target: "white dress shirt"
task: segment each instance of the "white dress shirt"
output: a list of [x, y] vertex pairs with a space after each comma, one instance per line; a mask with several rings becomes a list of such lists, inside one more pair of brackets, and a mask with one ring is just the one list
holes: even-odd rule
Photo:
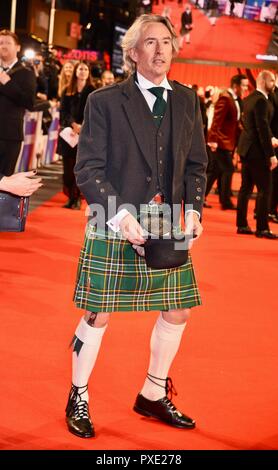
[[229, 92], [232, 96], [235, 102], [235, 105], [237, 109], [237, 120], [239, 121], [241, 116], [241, 112], [240, 107], [238, 100], [238, 97], [230, 87], [228, 90]]
[[8, 69], [4, 71], [7, 73], [8, 73], [11, 68], [18, 62], [18, 59], [17, 59], [9, 65], [5, 67], [1, 64], [0, 67], [0, 72], [2, 72], [4, 68], [6, 68]]

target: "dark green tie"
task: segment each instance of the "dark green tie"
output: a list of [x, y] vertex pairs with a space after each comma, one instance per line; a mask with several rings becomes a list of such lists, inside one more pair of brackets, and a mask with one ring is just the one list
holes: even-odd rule
[[153, 107], [152, 113], [155, 120], [155, 124], [156, 124], [158, 128], [160, 124], [163, 117], [164, 116], [167, 104], [163, 97], [163, 92], [164, 94], [165, 88], [163, 87], [153, 87], [148, 89], [148, 91], [149, 91], [156, 96], [156, 100]]

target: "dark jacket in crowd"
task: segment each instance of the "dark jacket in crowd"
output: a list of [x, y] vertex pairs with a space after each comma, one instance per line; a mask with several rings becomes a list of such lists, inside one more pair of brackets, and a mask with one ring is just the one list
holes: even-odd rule
[[19, 62], [17, 62], [8, 73], [11, 77], [10, 81], [4, 85], [0, 84], [0, 140], [23, 141], [23, 121], [26, 108], [27, 109], [32, 110], [35, 102], [36, 80], [34, 73], [26, 68]]
[[273, 112], [273, 116], [271, 122], [271, 129], [274, 137], [278, 138], [278, 87], [275, 87], [275, 88], [274, 92], [269, 95], [269, 99], [271, 102], [273, 106], [274, 111]]
[[[88, 95], [94, 90], [93, 86], [89, 85], [85, 86], [81, 93], [76, 93], [73, 95], [67, 95], [66, 91], [62, 94], [60, 108], [60, 119], [61, 129], [66, 127], [70, 127], [73, 122], [75, 122], [78, 124], [82, 124], [84, 115], [84, 110]], [[65, 156], [74, 156], [76, 153], [76, 147], [72, 148], [61, 138], [59, 138], [58, 147], [57, 151], [60, 155]]]
[[266, 97], [260, 92], [260, 91], [256, 90], [248, 96], [243, 102], [243, 129], [239, 140], [238, 151], [239, 155], [244, 158], [247, 157], [251, 159], [268, 159], [275, 154], [272, 144], [271, 139], [273, 135], [270, 126], [273, 115], [273, 108]]

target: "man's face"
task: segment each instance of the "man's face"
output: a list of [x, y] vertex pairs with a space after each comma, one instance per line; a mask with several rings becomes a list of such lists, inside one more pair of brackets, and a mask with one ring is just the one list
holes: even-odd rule
[[173, 54], [172, 41], [171, 35], [167, 27], [161, 23], [150, 23], [145, 27], [137, 44], [137, 46], [130, 51], [130, 55], [133, 61], [136, 62], [138, 72], [142, 74], [146, 78], [154, 83], [159, 84], [163, 79], [165, 75], [169, 70]]
[[269, 93], [273, 91], [275, 86], [275, 78], [274, 74], [270, 73], [265, 80], [265, 89], [267, 93]]
[[249, 82], [248, 79], [242, 79], [240, 83], [240, 85], [236, 85], [234, 86], [234, 90], [235, 94], [239, 97], [243, 97], [247, 94], [248, 90], [248, 86]]
[[104, 72], [103, 76], [102, 77], [102, 85], [104, 86], [108, 86], [114, 84], [115, 80], [114, 75], [113, 73], [108, 71], [109, 72]]
[[20, 48], [21, 47], [15, 43], [14, 39], [10, 36], [0, 35], [0, 59], [5, 63], [9, 63], [15, 61], [17, 57], [17, 53], [19, 52]]

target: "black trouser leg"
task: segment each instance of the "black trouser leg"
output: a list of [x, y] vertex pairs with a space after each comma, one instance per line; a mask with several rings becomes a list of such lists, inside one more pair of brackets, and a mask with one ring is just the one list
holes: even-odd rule
[[250, 169], [247, 162], [242, 162], [242, 172], [241, 174], [242, 178], [241, 185], [238, 196], [237, 207], [237, 222], [236, 220], [237, 227], [248, 227], [247, 215], [248, 207], [248, 203], [253, 191], [254, 183]]
[[257, 160], [251, 163], [253, 163], [251, 167], [253, 175], [253, 179], [258, 191], [256, 203], [257, 225], [257, 231], [269, 230], [268, 217], [268, 213], [270, 197], [271, 183], [271, 172], [267, 164], [264, 160]]
[[220, 170], [217, 159], [217, 155], [216, 152], [211, 151], [209, 146], [207, 146], [207, 150], [209, 162], [208, 164], [207, 175], [207, 182], [205, 196], [206, 197], [210, 192], [214, 183], [220, 175]]
[[80, 196], [80, 191], [76, 184], [76, 181], [74, 173], [74, 168], [76, 161], [76, 157], [67, 157], [63, 156], [63, 168], [64, 166], [63, 182], [67, 192], [69, 195], [70, 200], [74, 201], [78, 199]]
[[270, 201], [270, 206], [269, 213], [277, 215], [278, 203], [278, 167], [271, 172], [272, 178], [271, 192]]
[[218, 164], [221, 172], [220, 202], [223, 208], [226, 208], [232, 205], [231, 196], [231, 190], [232, 178], [234, 171], [232, 156], [232, 152], [227, 150], [219, 149], [217, 151]]

